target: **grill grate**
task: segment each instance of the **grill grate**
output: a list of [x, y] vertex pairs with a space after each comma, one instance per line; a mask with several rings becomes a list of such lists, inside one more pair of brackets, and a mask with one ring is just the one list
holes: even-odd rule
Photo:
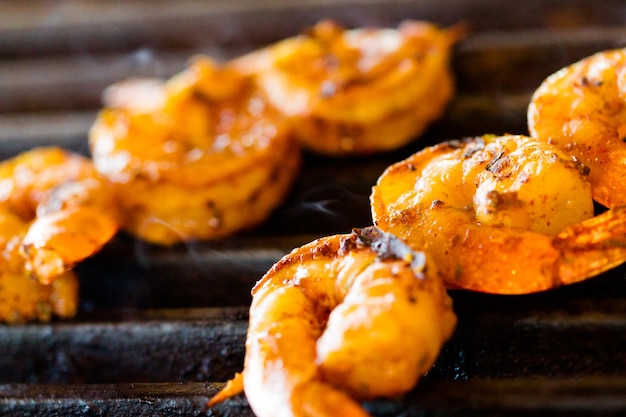
[[[253, 416], [242, 395], [206, 412], [202, 406], [242, 365], [250, 287], [271, 265], [289, 250], [320, 236], [370, 225], [368, 198], [370, 189], [385, 167], [432, 143], [482, 133], [526, 133], [525, 112], [531, 93], [550, 72], [596, 51], [626, 45], [626, 9], [621, 0], [516, 2], [450, 0], [443, 9], [438, 1], [307, 0], [295, 3], [283, 1], [178, 1], [94, 2], [74, 0], [59, 2], [6, 0], [0, 4], [0, 157], [5, 158], [32, 146], [53, 143], [86, 153], [86, 132], [99, 106], [101, 88], [128, 76], [142, 75], [167, 77], [183, 68], [186, 59], [198, 51], [225, 58], [293, 34], [323, 18], [335, 18], [350, 26], [370, 24], [394, 25], [403, 18], [421, 18], [447, 25], [464, 19], [473, 27], [473, 35], [459, 44], [454, 58], [459, 94], [444, 118], [429, 130], [423, 139], [393, 153], [360, 159], [334, 160], [306, 155], [302, 173], [289, 198], [265, 224], [255, 230], [218, 243], [191, 243], [168, 249], [154, 247], [120, 234], [101, 252], [78, 267], [81, 283], [81, 311], [76, 319], [43, 324], [0, 326], [0, 416], [117, 416], [172, 415]], [[626, 411], [626, 267], [621, 267], [592, 280], [539, 295], [502, 297], [452, 291], [460, 324], [433, 369], [413, 392], [400, 399], [375, 401], [365, 404], [374, 416], [622, 416]]]

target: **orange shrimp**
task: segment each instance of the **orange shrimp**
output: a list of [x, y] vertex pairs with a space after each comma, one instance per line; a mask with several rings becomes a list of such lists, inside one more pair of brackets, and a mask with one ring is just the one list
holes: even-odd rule
[[233, 69], [219, 64], [206, 57], [197, 57], [188, 68], [170, 79], [159, 83], [152, 81], [121, 83], [109, 90], [107, 107], [101, 111], [90, 131], [90, 145], [96, 168], [113, 183], [120, 198], [123, 228], [146, 241], [166, 245], [193, 239], [218, 239], [260, 224], [281, 203], [295, 180], [300, 164], [300, 149], [283, 121], [283, 117], [271, 108], [253, 87], [248, 77]]
[[254, 288], [246, 346], [244, 369], [208, 405], [213, 405], [243, 390], [256, 416], [368, 416], [356, 401], [388, 396], [398, 396], [413, 388], [421, 376], [430, 369], [438, 356], [441, 346], [451, 335], [456, 323], [451, 301], [433, 264], [428, 261], [424, 253], [412, 251], [396, 238], [371, 227], [348, 234], [325, 237], [293, 250], [272, 267]]
[[608, 208], [626, 205], [626, 49], [618, 49], [598, 53], [577, 62], [549, 76], [534, 93], [528, 111], [528, 121], [530, 134], [540, 140], [556, 145], [566, 152], [575, 156], [589, 167], [594, 199]]
[[333, 156], [368, 154], [396, 149], [415, 139], [435, 120], [443, 113], [455, 90], [452, 72], [449, 64], [452, 46], [465, 35], [467, 29], [459, 25], [445, 30], [431, 23], [416, 21], [404, 21], [397, 29], [367, 27], [349, 30], [332, 21], [325, 20], [320, 22], [299, 36], [292, 37], [234, 60], [229, 64], [253, 74], [258, 84], [273, 105], [289, 117], [293, 128], [302, 145], [312, 151]]
[[383, 230], [394, 234], [417, 250], [424, 250], [432, 255], [449, 288], [461, 288], [491, 293], [514, 294], [536, 292], [580, 281], [598, 274], [626, 261], [626, 208], [611, 210], [594, 217], [590, 185], [587, 179], [588, 169], [574, 158], [555, 147], [528, 137], [508, 135], [503, 137], [487, 136], [455, 142], [447, 142], [427, 148], [390, 167], [382, 174], [372, 192], [371, 203], [374, 223]]
[[98, 175], [89, 159], [56, 147], [47, 147], [30, 150], [0, 163], [0, 247], [2, 270], [0, 277], [0, 320], [8, 322], [49, 319], [52, 314], [67, 317], [74, 315], [77, 309], [78, 281], [71, 269], [74, 265], [96, 252], [111, 239], [117, 230], [116, 207], [106, 182]]

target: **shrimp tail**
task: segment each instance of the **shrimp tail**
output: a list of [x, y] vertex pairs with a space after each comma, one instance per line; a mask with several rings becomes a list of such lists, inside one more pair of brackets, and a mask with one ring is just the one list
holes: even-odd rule
[[25, 269], [42, 284], [50, 284], [54, 279], [73, 267], [77, 263], [83, 260], [99, 250], [110, 240], [117, 231], [117, 222], [99, 210], [88, 207], [74, 207], [35, 218], [21, 242], [21, 252], [25, 259]]
[[228, 381], [222, 390], [221, 390], [207, 402], [206, 409], [210, 408], [227, 400], [228, 399], [240, 394], [244, 392], [243, 377], [243, 373], [237, 372], [233, 378]]
[[[301, 385], [294, 389], [291, 403], [302, 409], [298, 410], [294, 410], [294, 414], [300, 417], [327, 417], [331, 416], [344, 417], [371, 417], [368, 413], [364, 411], [360, 405], [347, 394], [334, 388], [327, 384], [319, 382], [312, 382]], [[233, 378], [228, 381], [222, 390], [221, 390], [207, 402], [206, 409], [210, 408], [244, 392], [244, 373], [236, 373]]]
[[563, 285], [578, 282], [606, 271], [625, 262], [626, 260], [626, 206], [622, 206], [607, 211], [599, 215], [577, 224], [569, 226], [554, 238], [553, 245], [564, 255], [559, 259], [557, 276]]

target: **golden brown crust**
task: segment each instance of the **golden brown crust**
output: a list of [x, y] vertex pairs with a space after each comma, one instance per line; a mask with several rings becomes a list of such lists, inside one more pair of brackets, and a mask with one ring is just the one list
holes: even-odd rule
[[163, 89], [163, 104], [146, 110], [139, 97], [137, 107], [131, 105], [103, 110], [90, 131], [90, 143], [96, 167], [115, 184], [124, 216], [122, 222], [125, 229], [135, 235], [150, 242], [167, 245], [186, 240], [201, 239], [218, 239], [259, 224], [282, 202], [296, 178], [300, 165], [300, 149], [280, 114], [270, 107], [254, 89], [248, 77], [232, 68], [220, 65], [207, 58], [197, 57], [190, 67], [158, 87]]
[[592, 184], [594, 200], [608, 208], [626, 205], [626, 170], [624, 162], [626, 158], [626, 124], [625, 87], [622, 80], [626, 65], [626, 48], [600, 52], [572, 64], [558, 71], [547, 78], [534, 93], [528, 111], [529, 130], [532, 136], [560, 147], [564, 151], [576, 157], [591, 169], [589, 177]]
[[335, 156], [374, 153], [398, 148], [419, 136], [427, 126], [441, 115], [454, 93], [454, 84], [449, 62], [451, 48], [466, 32], [461, 26], [441, 30], [430, 23], [415, 21], [404, 21], [397, 29], [363, 28], [349, 30], [331, 21], [322, 21], [300, 36], [290, 38], [236, 61], [236, 66], [252, 68], [259, 87], [264, 91], [270, 102], [288, 116], [302, 145], [315, 152]]
[[[500, 137], [487, 135], [477, 138], [443, 143], [427, 148], [387, 168], [372, 191], [371, 205], [374, 222], [381, 229], [396, 235], [415, 249], [427, 251], [434, 259], [449, 288], [461, 288], [484, 292], [514, 294], [541, 291], [589, 278], [626, 260], [623, 209], [615, 209], [594, 218], [590, 184], [587, 179], [588, 170], [577, 161], [557, 148], [528, 137], [509, 135]], [[595, 243], [578, 247], [573, 244], [587, 239], [598, 239]]]
[[11, 322], [23, 322], [35, 320], [48, 321], [54, 316], [71, 317], [76, 314], [78, 303], [78, 278], [69, 270], [77, 263], [94, 254], [113, 237], [117, 230], [117, 209], [107, 183], [97, 172], [90, 159], [56, 147], [33, 148], [0, 163], [0, 179], [5, 187], [0, 204], [0, 314], [0, 321]]
[[244, 390], [255, 415], [270, 416], [285, 413], [300, 415], [311, 408], [311, 400], [322, 415], [335, 415], [338, 400], [349, 415], [367, 416], [356, 400], [400, 395], [410, 390], [434, 362], [442, 345], [450, 336], [456, 323], [451, 302], [436, 269], [424, 254], [413, 251], [396, 238], [372, 227], [356, 230], [349, 234], [323, 237], [296, 249], [276, 263], [255, 286], [250, 311], [243, 376]]
[[0, 276], [0, 321], [10, 323], [22, 323], [32, 321], [48, 321], [54, 316], [66, 318], [72, 317], [76, 314], [78, 307], [78, 278], [70, 271], [57, 278], [52, 285], [43, 285], [29, 277], [20, 270], [4, 269]]

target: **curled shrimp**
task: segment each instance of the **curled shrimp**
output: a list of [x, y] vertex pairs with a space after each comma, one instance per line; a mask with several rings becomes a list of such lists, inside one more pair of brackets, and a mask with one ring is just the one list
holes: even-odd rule
[[580, 281], [598, 274], [626, 261], [626, 208], [617, 208], [593, 217], [594, 213], [587, 168], [575, 159], [552, 145], [524, 136], [505, 135], [500, 137], [486, 136], [460, 141], [445, 142], [425, 149], [387, 168], [373, 188], [371, 202], [374, 224], [383, 230], [394, 234], [417, 250], [424, 250], [431, 254], [449, 288], [460, 288], [492, 293], [515, 294], [536, 292]]
[[276, 263], [254, 287], [246, 345], [244, 369], [209, 404], [213, 405], [243, 390], [256, 416], [368, 416], [357, 401], [384, 396], [398, 396], [413, 388], [421, 376], [429, 370], [438, 356], [441, 346], [451, 335], [456, 323], [451, 301], [433, 264], [427, 261], [425, 253], [412, 251], [397, 239], [370, 226], [346, 235], [338, 235], [321, 238], [294, 250]]
[[430, 23], [418, 21], [404, 21], [397, 29], [367, 27], [349, 30], [332, 21], [326, 20], [320, 22], [299, 36], [292, 37], [235, 60], [232, 65], [254, 73], [258, 84], [273, 105], [289, 117], [299, 140], [309, 150], [328, 155], [340, 155], [367, 154], [399, 148], [417, 137], [443, 113], [455, 90], [452, 72], [449, 64], [452, 47], [467, 31], [460, 25], [447, 29], [441, 29]]
[[626, 205], [626, 135], [626, 49], [618, 49], [598, 53], [577, 62], [549, 76], [534, 93], [528, 111], [528, 121], [530, 134], [539, 139], [553, 144], [576, 157], [589, 167], [594, 200], [607, 207], [613, 207]]
[[64, 317], [73, 316], [77, 309], [78, 281], [71, 269], [74, 265], [95, 253], [113, 237], [117, 230], [116, 207], [106, 181], [99, 176], [88, 158], [54, 147], [47, 147], [30, 150], [0, 163], [0, 266], [0, 320], [9, 322], [35, 320], [48, 320], [53, 314]]
[[254, 226], [267, 218], [275, 207], [282, 202], [295, 178], [300, 165], [300, 149], [283, 122], [283, 117], [268, 106], [264, 99], [256, 92], [247, 76], [204, 57], [197, 57], [185, 70], [166, 81], [127, 81], [113, 86], [107, 91], [108, 102], [91, 128], [89, 137], [92, 154], [96, 168], [113, 183], [120, 198], [123, 228], [146, 241], [167, 245], [190, 239], [217, 239]]

